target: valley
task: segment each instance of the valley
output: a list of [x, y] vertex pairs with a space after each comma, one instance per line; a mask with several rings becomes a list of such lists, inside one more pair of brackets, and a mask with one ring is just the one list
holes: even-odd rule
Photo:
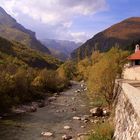
[[136, 140], [140, 139], [140, 117], [139, 102], [140, 96], [139, 92], [140, 74], [140, 21], [139, 4], [138, 0], [130, 1], [93, 0], [70, 1], [66, 0], [42, 0], [38, 1], [34, 0], [30, 1], [26, 0], [1, 0], [0, 3], [0, 140]]

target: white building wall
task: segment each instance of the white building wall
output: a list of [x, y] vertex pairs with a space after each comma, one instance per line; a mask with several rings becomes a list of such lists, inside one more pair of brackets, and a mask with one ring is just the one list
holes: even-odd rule
[[132, 66], [134, 67], [126, 68], [125, 69], [123, 73], [123, 78], [125, 79], [136, 80], [140, 80], [140, 66]]

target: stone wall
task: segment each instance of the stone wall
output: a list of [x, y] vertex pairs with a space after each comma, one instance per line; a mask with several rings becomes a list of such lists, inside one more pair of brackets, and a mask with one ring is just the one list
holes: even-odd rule
[[118, 96], [116, 104], [115, 115], [115, 124], [116, 124], [114, 137], [115, 139], [116, 140], [140, 140], [140, 90], [132, 86], [127, 83], [123, 83], [121, 87], [122, 87], [122, 91], [121, 92]]

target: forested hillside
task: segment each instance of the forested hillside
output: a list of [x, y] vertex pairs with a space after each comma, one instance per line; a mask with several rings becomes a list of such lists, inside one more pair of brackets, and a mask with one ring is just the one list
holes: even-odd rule
[[118, 44], [121, 49], [128, 50], [133, 50], [135, 45], [134, 45], [139, 39], [140, 41], [140, 17], [133, 17], [125, 20], [112, 26], [105, 30], [97, 34], [87, 41], [80, 47], [77, 49], [73, 51], [71, 55], [73, 59], [77, 58], [77, 57], [81, 58], [85, 58], [87, 56], [91, 55], [93, 51], [98, 50], [101, 52], [105, 52], [109, 50], [116, 44]]
[[6, 64], [11, 63], [24, 67], [41, 68], [55, 69], [62, 63], [53, 57], [49, 55], [42, 54], [42, 53], [29, 48], [24, 45], [20, 44], [22, 43], [14, 42], [16, 41], [11, 42], [5, 39], [0, 37], [0, 53], [1, 63]]

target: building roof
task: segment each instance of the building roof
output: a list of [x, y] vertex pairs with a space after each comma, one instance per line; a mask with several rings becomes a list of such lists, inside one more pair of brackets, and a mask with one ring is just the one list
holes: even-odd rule
[[140, 50], [137, 51], [128, 57], [128, 60], [140, 60]]

